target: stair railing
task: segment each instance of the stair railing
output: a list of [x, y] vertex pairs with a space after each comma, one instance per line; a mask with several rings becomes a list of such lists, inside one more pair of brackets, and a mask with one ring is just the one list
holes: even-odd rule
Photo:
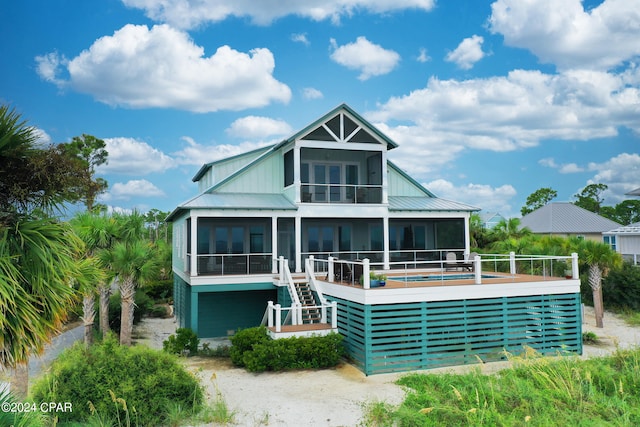
[[297, 325], [299, 320], [301, 321], [302, 317], [302, 306], [290, 270], [288, 262], [282, 255], [279, 259], [280, 281], [285, 282], [292, 301], [291, 308], [291, 325]]
[[324, 296], [322, 292], [321, 287], [319, 283], [316, 279], [314, 271], [314, 258], [312, 254], [311, 256], [305, 260], [305, 270], [306, 278], [309, 284], [310, 289], [316, 292], [320, 304], [321, 310], [321, 323], [327, 323], [327, 308], [331, 306], [331, 304]]

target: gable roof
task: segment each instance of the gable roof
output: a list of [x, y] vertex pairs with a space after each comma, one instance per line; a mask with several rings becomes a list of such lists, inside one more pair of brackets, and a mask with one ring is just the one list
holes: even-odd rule
[[638, 188], [636, 189], [626, 193], [624, 194], [627, 195], [636, 196], [640, 196], [640, 188]]
[[193, 182], [196, 182], [201, 179], [204, 174], [212, 167], [218, 164], [245, 157], [259, 157], [265, 152], [269, 151], [273, 149], [275, 145], [273, 144], [246, 152], [241, 153], [230, 157], [227, 157], [210, 162], [203, 165], [192, 179]]
[[640, 235], [640, 222], [637, 222], [626, 226], [622, 226], [612, 230], [606, 232], [603, 234], [607, 234], [630, 235]]
[[378, 138], [386, 143], [388, 150], [398, 147], [397, 143], [396, 143], [365, 119], [359, 114], [346, 104], [342, 103], [313, 122], [280, 143], [274, 148], [278, 148], [281, 146], [292, 142], [304, 136], [315, 129], [334, 116], [338, 115], [340, 112], [345, 111], [350, 115], [360, 122], [372, 133]]
[[521, 222], [521, 227], [527, 227], [534, 233], [559, 233], [576, 234], [601, 233], [620, 226], [620, 224], [577, 206], [569, 202], [557, 202], [550, 203], [522, 217]]

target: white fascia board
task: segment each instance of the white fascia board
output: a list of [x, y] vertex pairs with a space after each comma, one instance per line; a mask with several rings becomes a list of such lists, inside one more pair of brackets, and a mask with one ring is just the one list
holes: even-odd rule
[[305, 218], [337, 218], [380, 218], [388, 215], [388, 209], [386, 206], [363, 204], [338, 204], [316, 203], [301, 203], [298, 208], [298, 216]]
[[388, 289], [380, 288], [365, 290], [365, 289], [340, 285], [322, 283], [322, 292], [326, 295], [343, 299], [366, 305], [458, 300], [467, 299], [482, 299], [504, 297], [527, 296], [534, 296], [552, 294], [580, 293], [580, 280], [576, 279], [552, 280], [551, 281], [501, 284], [459, 285], [401, 288]]

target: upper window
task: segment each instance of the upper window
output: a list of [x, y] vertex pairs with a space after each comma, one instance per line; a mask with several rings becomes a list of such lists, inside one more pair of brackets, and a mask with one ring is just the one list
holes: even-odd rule
[[608, 245], [615, 251], [616, 251], [616, 236], [614, 235], [604, 235], [603, 238], [604, 243]]

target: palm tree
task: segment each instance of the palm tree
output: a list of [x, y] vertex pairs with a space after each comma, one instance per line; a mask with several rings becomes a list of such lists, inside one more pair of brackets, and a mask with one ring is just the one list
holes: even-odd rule
[[119, 240], [110, 249], [101, 251], [100, 256], [101, 260], [109, 269], [113, 277], [117, 277], [121, 299], [121, 320], [120, 343], [124, 345], [131, 345], [131, 340], [133, 327], [134, 299], [136, 287], [155, 276], [157, 269], [157, 259], [154, 253], [152, 244], [144, 238], [144, 217], [135, 212], [127, 216], [118, 216], [117, 221], [119, 230], [118, 235]]
[[504, 219], [500, 220], [492, 230], [491, 234], [494, 241], [504, 240], [510, 238], [518, 238], [525, 237], [532, 234], [530, 229], [526, 227], [520, 227], [520, 218], [511, 218], [509, 219]]
[[[87, 255], [91, 257], [96, 256], [99, 251], [107, 249], [114, 243], [116, 230], [115, 226], [116, 222], [112, 217], [100, 215], [88, 211], [77, 214], [71, 221], [78, 236], [82, 239], [86, 246]], [[111, 294], [111, 290], [110, 283], [104, 279], [96, 283], [99, 296], [99, 317], [100, 329], [103, 337], [107, 335], [109, 331], [109, 319], [108, 315], [109, 307], [109, 298]], [[94, 292], [88, 292], [83, 295], [83, 320], [85, 320], [85, 344], [91, 344], [86, 341], [91, 339], [88, 335], [87, 328], [91, 329], [95, 315], [95, 296]]]
[[606, 275], [609, 269], [622, 265], [622, 258], [617, 252], [613, 251], [609, 245], [591, 240], [582, 240], [577, 247], [577, 251], [579, 255], [579, 259], [588, 266], [588, 281], [593, 293], [594, 307], [596, 322], [596, 327], [603, 328], [603, 319], [604, 313], [602, 289], [602, 276]]
[[[23, 218], [10, 226], [0, 226], [0, 318], [0, 365], [13, 368], [28, 363], [31, 352], [40, 353], [52, 335], [58, 332], [73, 301], [75, 292], [69, 284], [74, 280], [82, 279], [82, 272], [76, 260], [83, 251], [82, 243], [74, 234], [66, 224], [46, 219]], [[26, 383], [15, 385], [19, 392], [26, 394]]]

